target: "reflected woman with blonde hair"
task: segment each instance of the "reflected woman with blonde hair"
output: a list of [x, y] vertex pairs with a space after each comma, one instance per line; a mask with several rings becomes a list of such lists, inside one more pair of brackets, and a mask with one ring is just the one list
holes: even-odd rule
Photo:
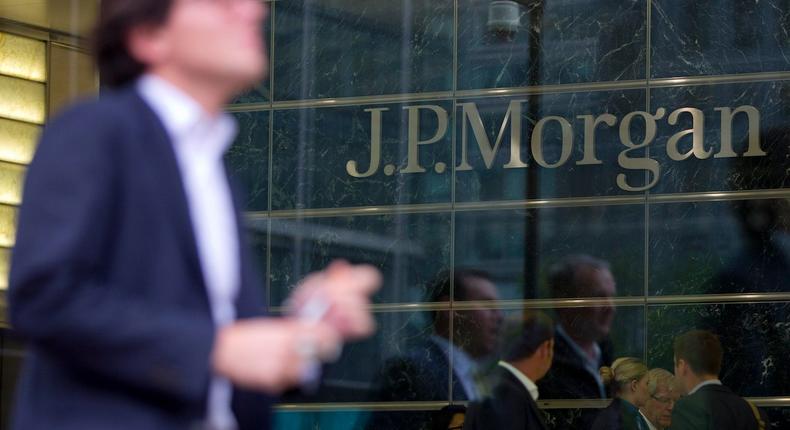
[[593, 425], [592, 430], [648, 430], [649, 427], [639, 412], [639, 408], [644, 406], [649, 399], [648, 382], [648, 368], [641, 360], [631, 357], [623, 357], [614, 361], [611, 367], [601, 367], [600, 373], [604, 383], [610, 387], [614, 398], [610, 405], [599, 413]]

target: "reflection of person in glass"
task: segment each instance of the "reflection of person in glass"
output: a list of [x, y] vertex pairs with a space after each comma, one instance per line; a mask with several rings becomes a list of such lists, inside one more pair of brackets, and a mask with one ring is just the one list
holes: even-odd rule
[[[382, 371], [376, 397], [377, 401], [449, 401], [448, 380], [452, 387], [452, 400], [475, 400], [479, 398], [483, 371], [481, 363], [495, 352], [499, 344], [500, 329], [503, 318], [501, 311], [496, 309], [479, 309], [481, 310], [456, 311], [451, 314], [445, 311], [433, 312], [433, 334], [428, 338], [404, 346], [405, 352], [387, 361]], [[454, 272], [452, 282], [448, 273], [441, 273], [430, 290], [432, 294], [429, 300], [436, 302], [448, 302], [452, 290], [456, 301], [489, 301], [498, 299], [498, 291], [488, 274], [482, 271], [466, 269], [459, 269]], [[376, 413], [368, 424], [369, 429], [394, 428], [407, 428], [408, 424], [401, 421], [406, 418], [393, 413]], [[452, 354], [452, 373], [450, 365], [450, 354]], [[425, 420], [432, 419], [426, 415]]]
[[740, 397], [727, 387], [723, 385], [719, 379], [723, 356], [722, 346], [717, 336], [706, 330], [693, 330], [675, 338], [674, 347], [675, 374], [681, 388], [687, 394], [678, 400], [672, 412], [672, 430], [736, 429], [741, 430], [764, 429], [766, 420], [762, 412], [749, 402]]
[[[615, 311], [611, 304], [603, 304], [598, 306], [575, 308], [558, 308], [555, 313], [557, 317], [555, 355], [552, 368], [539, 385], [543, 399], [606, 398], [606, 389], [598, 369], [605, 363], [612, 362], [611, 345], [608, 339]], [[573, 255], [565, 258], [551, 268], [548, 281], [551, 296], [556, 299], [584, 297], [611, 298], [616, 294], [616, 284], [607, 262], [585, 255]], [[597, 412], [590, 409], [584, 409], [575, 425], [588, 429]]]
[[527, 311], [514, 327], [513, 334], [508, 333], [505, 337], [507, 344], [503, 358], [498, 364], [497, 382], [491, 396], [478, 403], [471, 404], [468, 411], [464, 430], [484, 430], [488, 429], [507, 430], [538, 430], [547, 428], [542, 412], [538, 408], [536, 401], [539, 395], [539, 390], [536, 382], [543, 378], [550, 368], [553, 360], [554, 336], [554, 323], [548, 316], [540, 312]]
[[[454, 400], [474, 400], [480, 397], [476, 381], [479, 363], [490, 356], [498, 348], [500, 327], [503, 319], [501, 311], [493, 309], [455, 311], [452, 315], [452, 337], [450, 333], [450, 312], [434, 312], [434, 332], [427, 341], [407, 346], [408, 353], [389, 361], [384, 373], [382, 395], [387, 400], [416, 400], [425, 401], [448, 400], [449, 356], [452, 350], [453, 362], [452, 383]], [[441, 274], [433, 289], [433, 301], [441, 302], [450, 300], [450, 289], [454, 287], [454, 300], [459, 301], [485, 301], [498, 299], [498, 291], [487, 273], [475, 270], [458, 270], [454, 273], [452, 286], [449, 274]]]
[[592, 426], [592, 430], [648, 430], [648, 424], [640, 413], [639, 408], [643, 407], [649, 398], [648, 385], [648, 368], [641, 360], [631, 357], [625, 357], [616, 359], [610, 367], [602, 367], [600, 371], [602, 378], [606, 384], [611, 386], [611, 391], [614, 398], [608, 407], [600, 411]]
[[674, 374], [664, 369], [656, 368], [649, 371], [647, 384], [649, 397], [646, 403], [640, 408], [640, 412], [645, 419], [648, 426], [649, 430], [665, 430], [670, 427], [672, 411], [675, 403], [679, 397], [680, 393], [676, 388], [676, 384]]

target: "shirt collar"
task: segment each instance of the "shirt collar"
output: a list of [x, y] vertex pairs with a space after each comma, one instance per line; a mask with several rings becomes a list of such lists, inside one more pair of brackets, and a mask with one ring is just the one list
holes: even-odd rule
[[639, 412], [642, 417], [647, 425], [648, 426], [648, 430], [658, 430], [657, 428], [643, 412], [640, 408]]
[[213, 118], [189, 95], [174, 85], [164, 79], [152, 74], [145, 74], [136, 81], [136, 89], [140, 95], [162, 122], [166, 131], [175, 145], [179, 145], [187, 138], [196, 132], [206, 140], [218, 142], [217, 152], [220, 157], [230, 146], [237, 131], [236, 123], [231, 116], [226, 113]]
[[433, 342], [437, 344], [448, 357], [451, 350], [453, 354], [453, 368], [460, 374], [472, 377], [477, 369], [477, 363], [464, 351], [462, 349], [451, 343], [444, 337], [433, 335], [431, 338]]
[[555, 329], [556, 334], [564, 338], [568, 343], [576, 354], [582, 358], [586, 364], [596, 368], [600, 366], [601, 354], [601, 349], [597, 343], [593, 343], [593, 350], [594, 358], [591, 358], [567, 333], [562, 326], [558, 324]]
[[691, 395], [695, 393], [700, 389], [705, 386], [710, 385], [723, 385], [721, 381], [718, 379], [713, 379], [711, 380], [707, 380], [700, 383], [696, 386], [690, 391], [689, 391], [688, 395]]
[[510, 372], [522, 383], [529, 393], [533, 400], [537, 401], [539, 395], [539, 391], [537, 385], [528, 377], [515, 367], [509, 363], [504, 361], [499, 361], [498, 365], [504, 368]]

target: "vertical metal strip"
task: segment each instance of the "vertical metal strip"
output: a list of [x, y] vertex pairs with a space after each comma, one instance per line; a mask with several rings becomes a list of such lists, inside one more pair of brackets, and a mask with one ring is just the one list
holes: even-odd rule
[[[450, 223], [449, 278], [450, 285], [449, 338], [450, 343], [453, 344], [454, 330], [454, 289], [455, 281], [454, 277], [455, 267], [455, 231], [456, 213], [455, 209], [456, 197], [456, 164], [457, 124], [456, 107], [457, 101], [456, 97], [458, 76], [458, 38], [459, 20], [458, 13], [459, 9], [458, 0], [453, 0], [453, 59], [452, 82], [452, 96], [451, 107], [452, 111], [451, 152], [451, 200]], [[448, 383], [448, 399], [452, 405], [454, 397], [452, 380], [454, 365], [453, 348], [449, 348], [449, 360]]]
[[274, 122], [275, 112], [273, 108], [274, 98], [275, 29], [275, 25], [276, 1], [269, 2], [270, 10], [269, 56], [269, 115], [268, 122], [269, 126], [268, 135], [268, 169], [267, 208], [268, 218], [267, 222], [266, 255], [266, 261], [265, 266], [266, 274], [265, 278], [266, 300], [266, 304], [270, 312], [273, 306], [272, 299], [272, 282], [271, 265], [272, 243], [272, 213], [273, 207], [272, 203], [273, 197], [273, 176], [274, 162], [273, 158], [274, 152]]
[[[650, 267], [649, 262], [650, 242], [650, 190], [645, 190], [645, 197], [644, 222], [644, 298], [645, 302], [643, 308], [643, 357], [647, 361], [648, 353], [648, 321], [649, 311], [647, 302], [649, 295], [649, 285]], [[645, 91], [646, 97], [645, 103], [647, 112], [651, 112], [651, 91], [650, 87], [651, 72], [652, 40], [651, 36], [652, 30], [652, 0], [646, 0], [646, 64], [645, 71], [646, 87]], [[649, 183], [650, 177], [650, 171], [645, 171], [645, 184]], [[646, 155], [650, 157], [650, 148], [646, 147]]]

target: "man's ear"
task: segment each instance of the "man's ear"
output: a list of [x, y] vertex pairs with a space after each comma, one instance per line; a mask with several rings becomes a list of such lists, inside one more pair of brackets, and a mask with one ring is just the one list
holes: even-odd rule
[[540, 345], [539, 349], [541, 356], [541, 358], [544, 358], [551, 357], [553, 352], [553, 339], [550, 339], [545, 341]]
[[678, 359], [677, 358], [675, 367], [676, 367], [678, 373], [680, 373], [683, 375], [687, 374], [689, 369], [688, 368], [688, 363], [683, 359]]
[[165, 30], [159, 26], [149, 25], [140, 25], [131, 29], [126, 36], [126, 42], [129, 52], [134, 59], [141, 63], [151, 66], [159, 64], [163, 59], [168, 57], [168, 45], [167, 34]]

